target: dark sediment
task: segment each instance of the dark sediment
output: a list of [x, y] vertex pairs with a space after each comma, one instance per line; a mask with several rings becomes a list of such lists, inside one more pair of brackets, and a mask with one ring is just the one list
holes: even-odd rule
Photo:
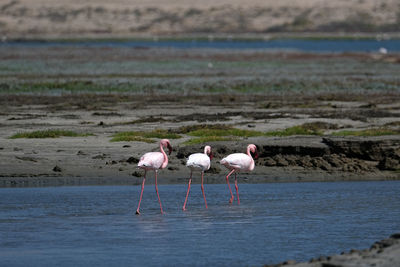
[[318, 258], [313, 258], [308, 262], [300, 263], [290, 260], [277, 264], [269, 265], [265, 265], [265, 267], [293, 266], [302, 267], [340, 267], [373, 266], [387, 267], [400, 266], [400, 233], [397, 233], [390, 236], [390, 238], [376, 242], [368, 249], [359, 250], [353, 249], [347, 252], [343, 252], [339, 255], [326, 256], [322, 256]]

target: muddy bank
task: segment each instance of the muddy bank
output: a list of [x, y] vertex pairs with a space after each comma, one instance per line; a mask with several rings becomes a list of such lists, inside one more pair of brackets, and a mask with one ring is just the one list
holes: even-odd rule
[[[213, 160], [211, 169], [207, 171], [205, 179], [206, 183], [225, 183], [226, 169], [219, 164], [219, 160], [228, 154], [244, 151], [248, 143], [255, 143], [259, 150], [259, 157], [256, 161], [256, 167], [253, 172], [240, 174], [239, 179], [240, 183], [321, 181], [399, 180], [400, 136], [368, 137], [320, 137], [294, 136], [285, 138], [267, 137], [254, 137], [241, 141], [219, 142], [210, 142], [215, 156]], [[156, 150], [157, 145], [145, 144], [135, 147], [111, 143], [101, 149], [101, 153], [92, 150], [98, 150], [96, 144], [101, 142], [88, 139], [82, 142], [86, 145], [86, 149], [70, 140], [64, 144], [59, 141], [55, 154], [50, 151], [35, 154], [30, 151], [29, 156], [13, 156], [6, 167], [3, 163], [0, 178], [0, 186], [5, 187], [80, 185], [140, 184], [143, 171], [137, 169], [136, 165], [140, 156], [148, 150]], [[202, 151], [203, 145], [182, 145], [176, 145], [171, 155], [168, 167], [160, 172], [160, 183], [186, 183], [189, 171], [185, 165], [187, 157], [192, 153]], [[76, 145], [74, 155], [67, 152]], [[199, 175], [195, 174], [194, 182], [199, 182]], [[47, 152], [48, 157], [38, 156]], [[12, 151], [17, 154], [23, 151]], [[130, 154], [135, 149], [135, 155]], [[60, 150], [60, 145], [65, 148]]]
[[392, 235], [388, 238], [374, 243], [369, 249], [358, 250], [352, 249], [349, 251], [343, 252], [339, 255], [323, 256], [316, 259], [314, 258], [306, 263], [297, 263], [293, 260], [289, 260], [282, 263], [270, 265], [265, 265], [265, 267], [291, 266], [304, 267], [338, 267], [373, 266], [387, 267], [398, 266], [400, 265], [400, 232]]

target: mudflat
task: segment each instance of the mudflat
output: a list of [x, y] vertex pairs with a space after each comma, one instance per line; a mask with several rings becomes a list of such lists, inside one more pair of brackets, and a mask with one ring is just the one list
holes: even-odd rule
[[[206, 182], [224, 183], [225, 169], [217, 163], [223, 156], [235, 152], [245, 152], [247, 144], [253, 143], [258, 146], [260, 156], [252, 173], [238, 176], [242, 182], [369, 180], [399, 179], [400, 139], [400, 100], [398, 75], [400, 68], [399, 54], [349, 53], [307, 53], [282, 51], [246, 50], [183, 49], [112, 47], [34, 46], [0, 47], [0, 74], [2, 78], [0, 104], [0, 186], [24, 186], [78, 184], [139, 184], [143, 173], [135, 167], [141, 155], [148, 151], [157, 151], [160, 138], [169, 138], [174, 148], [167, 169], [161, 171], [160, 182], [169, 183], [186, 182], [189, 171], [184, 164], [190, 153], [201, 152], [205, 144], [212, 145], [215, 156]], [[30, 133], [38, 131], [71, 131], [56, 138], [47, 138], [41, 133], [35, 138], [28, 138]]]

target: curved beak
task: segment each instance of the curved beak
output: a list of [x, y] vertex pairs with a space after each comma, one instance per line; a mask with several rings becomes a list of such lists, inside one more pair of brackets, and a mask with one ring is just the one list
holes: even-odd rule
[[209, 154], [210, 162], [212, 160], [214, 156], [211, 150]]
[[257, 149], [255, 149], [254, 155], [254, 159], [258, 159], [259, 155]]
[[167, 143], [167, 147], [169, 151], [168, 154], [169, 156], [171, 154], [172, 150], [172, 146], [169, 144], [171, 143]]

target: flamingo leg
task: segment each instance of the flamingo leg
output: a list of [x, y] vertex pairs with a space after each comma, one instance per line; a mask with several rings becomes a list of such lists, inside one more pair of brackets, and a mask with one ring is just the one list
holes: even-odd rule
[[229, 203], [232, 203], [234, 198], [229, 182], [229, 177], [234, 171], [235, 173], [235, 169], [233, 169], [226, 177], [226, 181], [228, 185], [229, 190], [231, 195], [231, 197], [229, 201]]
[[192, 172], [191, 170], [190, 178], [188, 183], [188, 187], [186, 196], [184, 204], [182, 209], [185, 211], [186, 210], [185, 206], [186, 208], [186, 205], [190, 189], [192, 177]]
[[237, 179], [236, 175], [237, 175], [235, 171], [235, 185], [237, 197], [238, 205], [240, 205], [240, 202], [238, 188]]
[[162, 207], [161, 201], [159, 196], [157, 182], [157, 173], [158, 173], [156, 169], [155, 174], [155, 187], [158, 198], [158, 199], [160, 206], [161, 214], [162, 214], [164, 213]]
[[201, 177], [201, 187], [203, 196], [205, 203], [206, 210], [208, 208], [206, 198], [205, 196], [203, 183], [204, 177], [203, 179], [204, 175], [204, 173], [202, 170]]
[[139, 216], [140, 212], [141, 211], [139, 211], [142, 198], [143, 194], [144, 186], [146, 178], [146, 170], [144, 176], [144, 177], [141, 188], [141, 192], [139, 201], [137, 211], [136, 209], [136, 214], [138, 214]]

